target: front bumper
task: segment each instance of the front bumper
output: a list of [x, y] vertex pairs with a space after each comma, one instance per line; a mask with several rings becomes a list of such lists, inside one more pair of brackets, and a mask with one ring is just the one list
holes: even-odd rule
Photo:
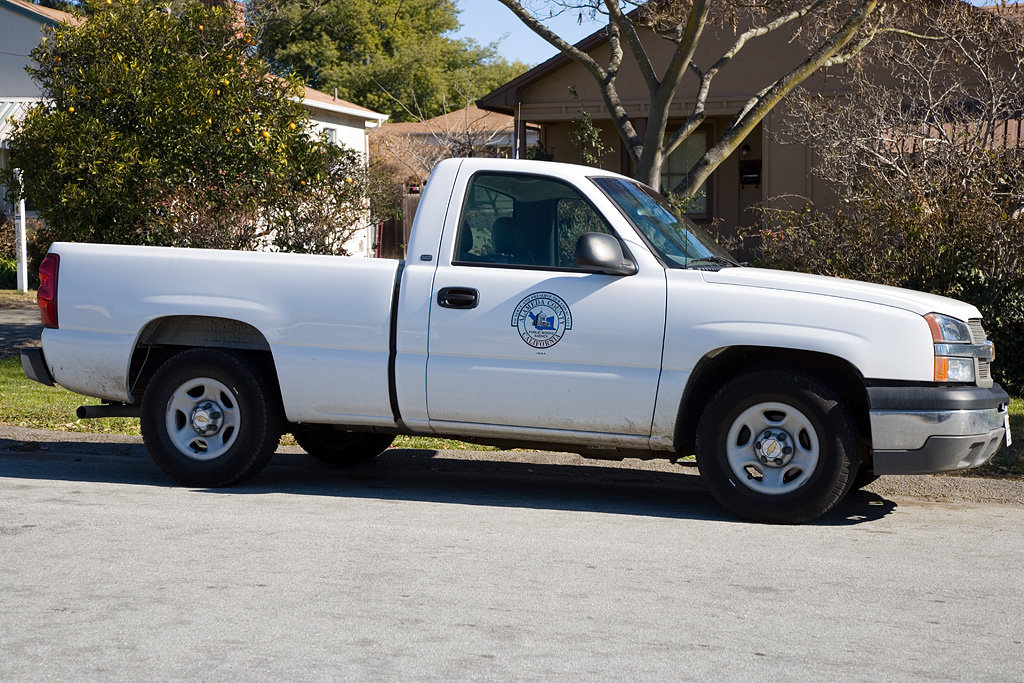
[[868, 386], [873, 453], [872, 471], [876, 474], [923, 474], [972, 468], [986, 464], [1005, 442], [1009, 397], [998, 385], [987, 388], [968, 386], [898, 385], [896, 386]]

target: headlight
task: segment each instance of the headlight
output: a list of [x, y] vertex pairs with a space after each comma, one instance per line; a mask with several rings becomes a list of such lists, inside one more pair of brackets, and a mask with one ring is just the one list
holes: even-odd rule
[[934, 343], [961, 343], [970, 344], [972, 340], [970, 329], [966, 322], [942, 315], [933, 313], [924, 316], [929, 326]]
[[936, 356], [935, 360], [934, 381], [943, 382], [974, 382], [976, 377], [975, 372], [975, 363], [973, 358]]
[[940, 314], [933, 313], [924, 316], [930, 330], [934, 345], [934, 382], [960, 382], [971, 383], [977, 380], [977, 359], [990, 362], [995, 353], [991, 342], [985, 341], [974, 345], [970, 328], [966, 322]]

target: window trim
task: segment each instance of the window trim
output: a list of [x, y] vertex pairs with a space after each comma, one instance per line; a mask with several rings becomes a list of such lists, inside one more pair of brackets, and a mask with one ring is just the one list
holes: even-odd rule
[[[459, 212], [455, 237], [452, 242], [452, 250], [449, 261], [452, 266], [526, 270], [565, 273], [574, 273], [582, 275], [602, 274], [596, 271], [579, 267], [568, 267], [545, 265], [500, 263], [458, 260], [459, 245], [463, 236], [462, 229], [465, 222], [466, 210], [471, 198], [471, 190], [478, 176], [484, 175], [497, 176], [518, 176], [547, 181], [571, 189], [595, 214], [601, 218], [614, 237], [619, 241], [624, 257], [637, 261], [628, 248], [622, 237], [603, 213], [599, 211], [589, 197], [574, 185], [556, 177], [534, 173], [511, 171], [480, 170], [472, 174], [467, 181], [465, 194]], [[512, 196], [493, 190], [511, 198], [514, 206], [518, 201]]]
[[[705, 195], [705, 213], [685, 213], [686, 217], [699, 224], [709, 224], [713, 222], [716, 215], [716, 206], [715, 179], [717, 172], [709, 176], [705, 182], [706, 188]], [[695, 129], [694, 133], [702, 132], [706, 133], [705, 142], [705, 154], [712, 146], [712, 141], [715, 137], [716, 127], [716, 120], [707, 120]], [[666, 129], [666, 139], [685, 124], [685, 120], [670, 124]]]

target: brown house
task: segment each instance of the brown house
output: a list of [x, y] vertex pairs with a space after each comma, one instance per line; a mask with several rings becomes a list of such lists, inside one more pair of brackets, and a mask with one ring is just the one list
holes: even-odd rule
[[[834, 192], [811, 173], [815, 153], [805, 146], [785, 141], [781, 107], [765, 118], [707, 182], [703, 194], [687, 213], [700, 224], [718, 223], [726, 233], [736, 226], [751, 227], [759, 220], [749, 208], [759, 204], [772, 208], [803, 197], [820, 206], [834, 202]], [[615, 151], [600, 162], [604, 168], [628, 174], [631, 164], [592, 75], [569, 57], [559, 54], [477, 101], [479, 108], [516, 117], [517, 125], [540, 125], [542, 142], [558, 161], [581, 163], [581, 151], [572, 144], [570, 136], [585, 110], [600, 129], [602, 143]], [[803, 61], [807, 53], [790, 31], [775, 31], [751, 41], [716, 77], [706, 104], [707, 117], [700, 129], [681, 144], [662, 168], [662, 188], [673, 188], [752, 96]], [[638, 67], [627, 51], [617, 79], [618, 93], [635, 127], [642, 134], [650, 104], [648, 91]], [[732, 28], [708, 27], [693, 60], [706, 69], [736, 40]], [[682, 124], [693, 109], [698, 80], [692, 72], [685, 77], [670, 110], [679, 116], [670, 122], [668, 132]], [[659, 74], [670, 59], [675, 45], [644, 30], [639, 34]], [[609, 46], [604, 28], [576, 44], [602, 64], [608, 64]], [[828, 96], [842, 95], [843, 80], [816, 74], [804, 83], [805, 87]]]
[[[482, 110], [472, 104], [465, 108], [422, 121], [385, 123], [370, 133], [370, 147], [373, 158], [387, 167], [390, 175], [410, 188], [422, 186], [438, 161], [451, 157], [495, 157], [510, 158], [514, 156], [517, 141], [514, 116]], [[536, 126], [526, 126], [523, 141], [528, 148], [539, 141], [539, 132]]]
[[[381, 226], [376, 243], [378, 256], [403, 259], [422, 188], [435, 165], [442, 159], [453, 157], [477, 157], [510, 158], [515, 155], [517, 142], [515, 120], [513, 116], [482, 110], [471, 104], [466, 108], [440, 115], [434, 118], [416, 122], [385, 123], [370, 132], [370, 154], [375, 161], [382, 166], [389, 177], [404, 186], [405, 192], [402, 205], [403, 220], [386, 220]], [[535, 125], [521, 128], [523, 138], [519, 147], [532, 147], [539, 141], [539, 131]]]

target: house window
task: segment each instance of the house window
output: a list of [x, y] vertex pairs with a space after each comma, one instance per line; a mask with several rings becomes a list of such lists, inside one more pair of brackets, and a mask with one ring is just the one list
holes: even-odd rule
[[[661, 193], [667, 195], [686, 178], [687, 173], [706, 151], [708, 142], [708, 132], [704, 130], [697, 130], [689, 135], [664, 162], [661, 175]], [[709, 184], [705, 182], [688, 206], [686, 213], [690, 216], [700, 218], [709, 217], [708, 208], [709, 204]]]

